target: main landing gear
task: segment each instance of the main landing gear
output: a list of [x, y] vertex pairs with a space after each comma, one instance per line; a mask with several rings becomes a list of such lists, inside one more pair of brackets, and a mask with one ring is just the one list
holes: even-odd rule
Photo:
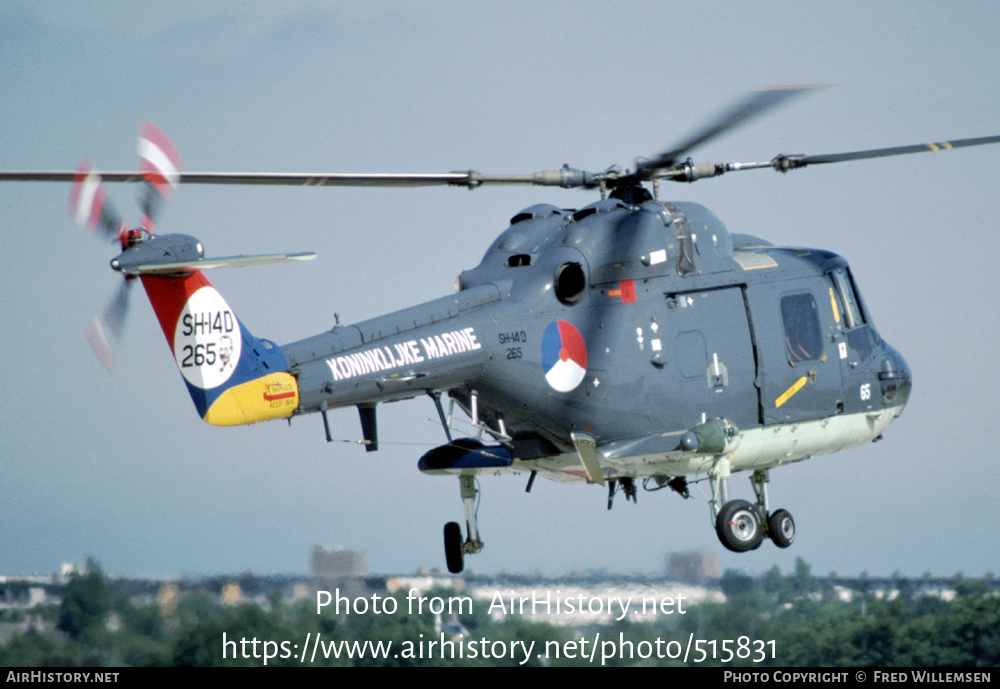
[[477, 509], [478, 505], [474, 502], [479, 493], [474, 476], [461, 475], [460, 480], [461, 495], [466, 513], [467, 539], [462, 541], [462, 529], [458, 522], [448, 522], [444, 528], [444, 541], [446, 561], [449, 572], [458, 574], [464, 570], [464, 554], [476, 554], [485, 546], [479, 538], [477, 520]]
[[765, 536], [770, 538], [777, 547], [786, 548], [791, 545], [795, 537], [795, 524], [790, 513], [782, 508], [770, 514], [768, 503], [767, 484], [769, 480], [768, 469], [756, 470], [750, 478], [757, 501], [753, 504], [744, 500], [728, 500], [729, 459], [721, 459], [709, 472], [712, 488], [711, 511], [718, 538], [727, 549], [737, 552], [744, 552], [758, 548]]

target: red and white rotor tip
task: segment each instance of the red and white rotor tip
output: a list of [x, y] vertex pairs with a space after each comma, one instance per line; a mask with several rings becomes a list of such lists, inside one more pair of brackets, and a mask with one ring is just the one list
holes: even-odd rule
[[79, 226], [94, 231], [101, 222], [103, 212], [108, 199], [107, 191], [101, 181], [100, 174], [91, 167], [88, 161], [82, 160], [79, 166], [71, 190], [69, 205], [69, 212]]
[[87, 335], [92, 347], [98, 358], [109, 373], [113, 373], [115, 360], [112, 344], [107, 332], [100, 316], [95, 316], [88, 327], [87, 331]]
[[138, 141], [139, 171], [145, 178], [159, 193], [163, 198], [167, 198], [180, 181], [180, 172], [182, 168], [182, 160], [180, 154], [167, 137], [157, 127], [147, 122], [141, 122]]
[[93, 318], [88, 328], [87, 334], [91, 344], [100, 361], [109, 372], [113, 372], [115, 361], [115, 350], [121, 340], [129, 308], [130, 288], [132, 284], [131, 279], [126, 278], [119, 286], [102, 313]]

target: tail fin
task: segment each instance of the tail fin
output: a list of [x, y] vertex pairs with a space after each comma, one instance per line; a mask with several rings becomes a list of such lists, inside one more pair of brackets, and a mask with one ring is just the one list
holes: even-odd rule
[[228, 304], [200, 270], [178, 275], [142, 274], [141, 278], [169, 345], [200, 416], [208, 423], [221, 426], [244, 425], [272, 419], [290, 417], [298, 405], [299, 396], [296, 380], [288, 371], [288, 362], [282, 350], [271, 342], [254, 337], [237, 318]]

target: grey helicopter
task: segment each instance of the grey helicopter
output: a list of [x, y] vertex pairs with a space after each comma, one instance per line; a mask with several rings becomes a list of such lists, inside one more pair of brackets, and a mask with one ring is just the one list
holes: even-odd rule
[[[689, 498], [689, 480], [708, 480], [711, 524], [723, 546], [738, 553], [758, 548], [766, 537], [781, 549], [791, 545], [797, 533], [790, 511], [771, 508], [768, 491], [770, 469], [878, 440], [907, 404], [913, 380], [905, 359], [877, 330], [847, 261], [831, 251], [777, 246], [753, 235], [731, 233], [709, 209], [696, 203], [659, 200], [660, 181], [691, 182], [732, 172], [768, 168], [784, 173], [805, 166], [999, 143], [999, 136], [823, 155], [780, 155], [763, 162], [695, 163], [688, 152], [816, 87], [763, 88], [740, 97], [687, 137], [652, 159], [637, 159], [634, 169], [591, 172], [568, 167], [522, 175], [488, 175], [473, 171], [432, 174], [181, 173], [179, 155], [162, 131], [144, 123], [139, 135], [139, 171], [97, 173], [85, 163], [76, 171], [0, 171], [0, 180], [72, 182], [71, 214], [122, 247], [110, 266], [125, 277], [108, 307], [92, 324], [89, 338], [109, 366], [136, 278], [144, 286], [198, 413], [210, 425], [235, 426], [318, 413], [330, 442], [329, 410], [356, 407], [366, 450], [378, 450], [378, 404], [429, 395], [435, 405], [446, 441], [418, 459], [420, 472], [457, 477], [466, 520], [444, 525], [446, 567], [456, 574], [483, 545], [477, 518], [480, 473], [526, 473], [529, 493], [537, 476], [566, 483], [606, 485], [609, 510], [617, 493], [636, 503], [639, 485], [649, 492], [666, 488]], [[283, 345], [253, 335], [203, 274], [206, 269], [312, 259], [313, 253], [206, 258], [200, 240], [185, 234], [159, 234], [153, 222], [159, 207], [180, 183], [383, 187], [525, 185], [593, 189], [601, 198], [578, 210], [542, 203], [520, 210], [489, 247], [479, 265], [459, 274], [455, 294]], [[103, 182], [136, 182], [144, 184], [141, 226], [130, 228], [110, 204]], [[730, 499], [729, 477], [747, 471], [754, 500]], [[479, 436], [455, 438], [450, 418], [457, 404]]]

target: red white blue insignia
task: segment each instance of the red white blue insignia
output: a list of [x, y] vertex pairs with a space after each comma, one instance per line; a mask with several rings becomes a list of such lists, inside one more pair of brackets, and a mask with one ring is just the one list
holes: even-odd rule
[[546, 380], [552, 388], [560, 392], [568, 392], [576, 388], [585, 378], [587, 367], [587, 352], [584, 340], [579, 331], [567, 321], [557, 320], [547, 326], [542, 339], [542, 365]]

